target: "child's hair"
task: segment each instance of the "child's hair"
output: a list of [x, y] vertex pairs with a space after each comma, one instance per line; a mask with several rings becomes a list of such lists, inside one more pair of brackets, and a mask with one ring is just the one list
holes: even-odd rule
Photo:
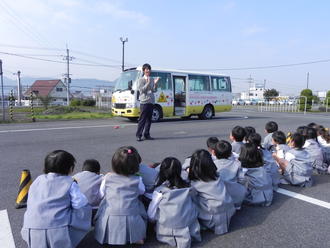
[[215, 156], [216, 154], [217, 159], [228, 159], [232, 154], [232, 147], [231, 145], [228, 141], [224, 140], [220, 140], [216, 145], [215, 152]]
[[306, 129], [305, 137], [307, 141], [307, 139], [312, 139], [317, 140], [317, 133], [316, 129], [309, 127]]
[[215, 150], [215, 147], [217, 143], [219, 140], [217, 137], [210, 137], [208, 138], [206, 144], [207, 142], [207, 147], [213, 150]]
[[201, 149], [194, 152], [191, 158], [188, 176], [189, 180], [193, 180], [195, 181], [200, 180], [206, 182], [212, 181], [217, 179], [218, 178], [217, 169], [216, 165], [215, 165], [211, 156], [210, 153], [203, 149]]
[[47, 155], [44, 162], [44, 172], [45, 174], [50, 173], [56, 173], [64, 175], [69, 175], [73, 170], [75, 166], [76, 161], [72, 154], [63, 150], [55, 150]]
[[276, 144], [286, 144], [286, 139], [287, 139], [285, 135], [282, 131], [276, 131], [272, 134], [272, 138]]
[[312, 122], [308, 124], [307, 127], [312, 128], [317, 128], [318, 125], [316, 123]]
[[328, 131], [321, 125], [320, 124], [317, 128], [317, 134], [321, 136], [327, 143], [330, 143], [330, 135], [329, 131]]
[[234, 138], [236, 142], [242, 142], [246, 134], [245, 129], [243, 127], [239, 126], [235, 126], [232, 130], [231, 134], [233, 138]]
[[263, 166], [264, 162], [263, 161], [262, 155], [260, 149], [258, 149], [256, 145], [252, 143], [247, 143], [242, 146], [241, 147], [241, 151], [238, 160], [242, 162], [241, 163], [242, 167], [247, 168], [255, 168]]
[[278, 130], [278, 124], [276, 122], [272, 121], [271, 121], [267, 123], [266, 122], [265, 129], [267, 132], [268, 133], [272, 133]]
[[134, 147], [130, 146], [124, 146], [117, 149], [112, 158], [112, 168], [115, 173], [126, 176], [133, 175], [139, 171], [139, 165], [141, 162], [141, 158], [138, 152]]
[[254, 127], [250, 126], [246, 126], [244, 129], [246, 134], [245, 136], [245, 140], [250, 134], [255, 133], [256, 133], [256, 129]]
[[100, 173], [100, 164], [97, 160], [93, 159], [87, 159], [89, 160], [85, 160], [82, 167], [82, 171], [88, 171], [96, 173]]
[[304, 136], [301, 134], [297, 132], [293, 134], [292, 137], [292, 142], [294, 143], [294, 147], [300, 149], [303, 147], [305, 140]]
[[250, 143], [255, 145], [256, 147], [261, 148], [262, 148], [261, 143], [262, 138], [261, 138], [260, 134], [256, 133], [253, 133], [249, 135], [246, 140], [247, 140], [247, 143]]
[[182, 167], [181, 163], [177, 158], [171, 157], [166, 157], [161, 163], [157, 181], [156, 183], [156, 187], [160, 186], [161, 185], [166, 181], [170, 182], [169, 183], [168, 187], [171, 188], [184, 188], [189, 187], [189, 184], [181, 178]]
[[306, 126], [299, 126], [296, 130], [297, 133], [299, 133], [304, 136], [306, 135], [306, 131], [308, 127]]

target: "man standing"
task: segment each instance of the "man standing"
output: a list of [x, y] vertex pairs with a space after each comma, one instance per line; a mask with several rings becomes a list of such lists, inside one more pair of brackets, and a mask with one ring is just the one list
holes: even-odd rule
[[152, 120], [153, 106], [155, 102], [154, 92], [158, 91], [157, 90], [157, 85], [159, 78], [154, 79], [150, 77], [151, 71], [151, 66], [148, 64], [144, 64], [142, 68], [144, 75], [143, 77], [139, 79], [138, 83], [138, 87], [140, 104], [140, 114], [138, 126], [136, 134], [137, 141], [142, 141], [142, 135], [144, 129], [144, 135], [143, 135], [146, 140], [154, 140], [150, 135], [150, 129]]

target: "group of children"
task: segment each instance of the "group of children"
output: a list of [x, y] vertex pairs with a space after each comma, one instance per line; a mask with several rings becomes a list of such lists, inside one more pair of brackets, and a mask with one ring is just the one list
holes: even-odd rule
[[287, 136], [278, 129], [278, 124], [272, 121], [266, 124], [265, 130], [268, 134], [263, 140], [253, 127], [244, 127], [237, 126], [232, 129], [230, 136], [232, 143], [213, 137], [208, 138], [207, 143], [208, 150], [204, 149], [197, 150], [181, 164], [177, 158], [167, 157], [160, 163], [148, 166], [144, 164], [137, 150], [131, 146], [120, 147], [114, 154], [111, 161], [112, 171], [103, 176], [100, 172], [100, 164], [95, 160], [86, 160], [83, 165], [83, 170], [71, 177], [76, 161], [71, 154], [62, 150], [56, 150], [45, 157], [44, 174], [40, 175], [31, 185], [21, 234], [30, 247], [76, 247], [90, 229], [93, 222], [95, 239], [101, 244], [121, 245], [128, 244], [143, 244], [146, 237], [147, 224], [151, 222], [158, 241], [177, 247], [190, 247], [192, 240], [201, 241], [200, 229], [209, 229], [219, 235], [228, 232], [231, 218], [243, 203], [262, 206], [272, 205], [273, 191], [277, 189], [279, 183], [283, 183], [302, 186], [311, 186], [313, 169], [318, 173], [329, 173], [330, 135], [326, 129], [313, 123], [298, 128], [296, 132]]

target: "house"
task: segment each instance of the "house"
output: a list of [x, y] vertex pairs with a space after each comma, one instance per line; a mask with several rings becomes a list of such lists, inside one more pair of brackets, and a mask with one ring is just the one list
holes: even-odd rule
[[[40, 99], [41, 98], [45, 98], [49, 97], [51, 100], [50, 105], [66, 105], [67, 103], [67, 88], [65, 84], [59, 79], [54, 79], [56, 80], [36, 80], [32, 85], [24, 94], [25, 97], [29, 99], [32, 91], [33, 96], [37, 98], [35, 105], [41, 104]], [[71, 94], [70, 99], [72, 96]]]

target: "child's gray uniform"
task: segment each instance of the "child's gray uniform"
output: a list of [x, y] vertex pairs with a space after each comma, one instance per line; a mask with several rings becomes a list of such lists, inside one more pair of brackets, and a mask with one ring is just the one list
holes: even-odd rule
[[71, 203], [70, 190], [71, 186], [74, 182], [71, 176], [65, 176], [54, 173], [50, 173], [38, 176], [32, 184], [29, 190], [29, 195], [27, 205], [27, 209], [24, 215], [24, 220], [23, 227], [21, 231], [22, 237], [27, 243], [29, 248], [40, 247], [63, 247], [67, 248], [76, 247], [79, 243], [90, 230], [91, 226], [91, 221], [92, 211], [90, 205], [87, 205], [79, 209], [75, 209], [71, 207]]
[[198, 214], [197, 208], [193, 202], [192, 197], [193, 192], [191, 188], [171, 189], [167, 187], [165, 182], [164, 184], [156, 188], [155, 191], [162, 193], [162, 198], [159, 203], [156, 214], [156, 234], [157, 240], [179, 248], [189, 248], [191, 245], [192, 238], [198, 241], [201, 241], [200, 230], [200, 226], [197, 218]]
[[312, 139], [307, 139], [305, 145], [305, 149], [309, 154], [311, 156], [312, 164], [313, 168], [318, 172], [320, 173], [324, 173], [327, 171], [328, 167], [328, 166], [324, 161], [324, 156], [322, 148], [317, 141]]
[[157, 179], [159, 172], [153, 168], [150, 168], [149, 166], [142, 164], [140, 164], [139, 169], [139, 173], [142, 178], [143, 183], [145, 186], [145, 193], [147, 193], [152, 194], [152, 193], [154, 189], [155, 183]]
[[232, 148], [232, 152], [237, 154], [239, 155], [241, 150], [241, 146], [245, 144], [242, 142], [237, 142], [235, 141], [231, 143]]
[[235, 206], [235, 207], [239, 209], [245, 197], [246, 193], [246, 189], [243, 185], [238, 182], [238, 178], [240, 174], [241, 169], [241, 165], [239, 161], [234, 159], [218, 159], [214, 161], [214, 162], [217, 167], [217, 171], [220, 177], [224, 182], [227, 190], [232, 199]]
[[88, 171], [82, 171], [73, 176], [73, 177], [77, 182], [82, 193], [87, 197], [89, 204], [93, 207], [98, 207], [102, 199], [100, 196], [100, 186], [104, 175], [100, 175], [96, 173]]
[[147, 217], [145, 209], [143, 205], [138, 198], [139, 196], [139, 191], [138, 186], [140, 181], [139, 176], [132, 175], [130, 176], [124, 176], [113, 173], [105, 175], [105, 197], [101, 202], [97, 213], [95, 217], [95, 238], [99, 243], [104, 244], [104, 243], [116, 245], [123, 245], [127, 243], [135, 243], [146, 238], [146, 223]]
[[266, 149], [266, 150], [270, 150], [273, 145], [272, 142], [272, 134], [274, 133], [270, 133], [266, 135], [262, 144], [262, 147]]
[[264, 166], [267, 172], [270, 176], [272, 180], [273, 189], [276, 190], [278, 187], [279, 182], [280, 184], [280, 179], [281, 177], [279, 172], [279, 168], [276, 162], [273, 158], [271, 152], [265, 149], [262, 149], [263, 158], [264, 162]]
[[227, 191], [225, 185], [220, 177], [215, 180], [207, 182], [201, 181], [191, 181], [191, 186], [196, 190], [196, 196], [193, 198], [198, 210], [198, 218], [201, 225], [209, 229], [213, 230], [215, 234], [223, 234], [228, 232], [230, 221], [236, 210], [233, 202], [231, 197]]
[[245, 200], [246, 203], [254, 205], [269, 206], [271, 205], [273, 197], [273, 193], [272, 180], [270, 176], [266, 171], [266, 169], [262, 166], [263, 167], [251, 168], [245, 168], [245, 171], [246, 170], [244, 174], [245, 184], [247, 188], [247, 194]]
[[312, 176], [313, 170], [311, 158], [307, 151], [304, 149], [292, 149], [287, 152], [287, 153], [291, 153], [296, 157], [290, 161], [289, 162], [283, 173], [283, 178], [288, 182], [293, 185], [296, 185], [304, 187], [305, 186], [312, 186]]

